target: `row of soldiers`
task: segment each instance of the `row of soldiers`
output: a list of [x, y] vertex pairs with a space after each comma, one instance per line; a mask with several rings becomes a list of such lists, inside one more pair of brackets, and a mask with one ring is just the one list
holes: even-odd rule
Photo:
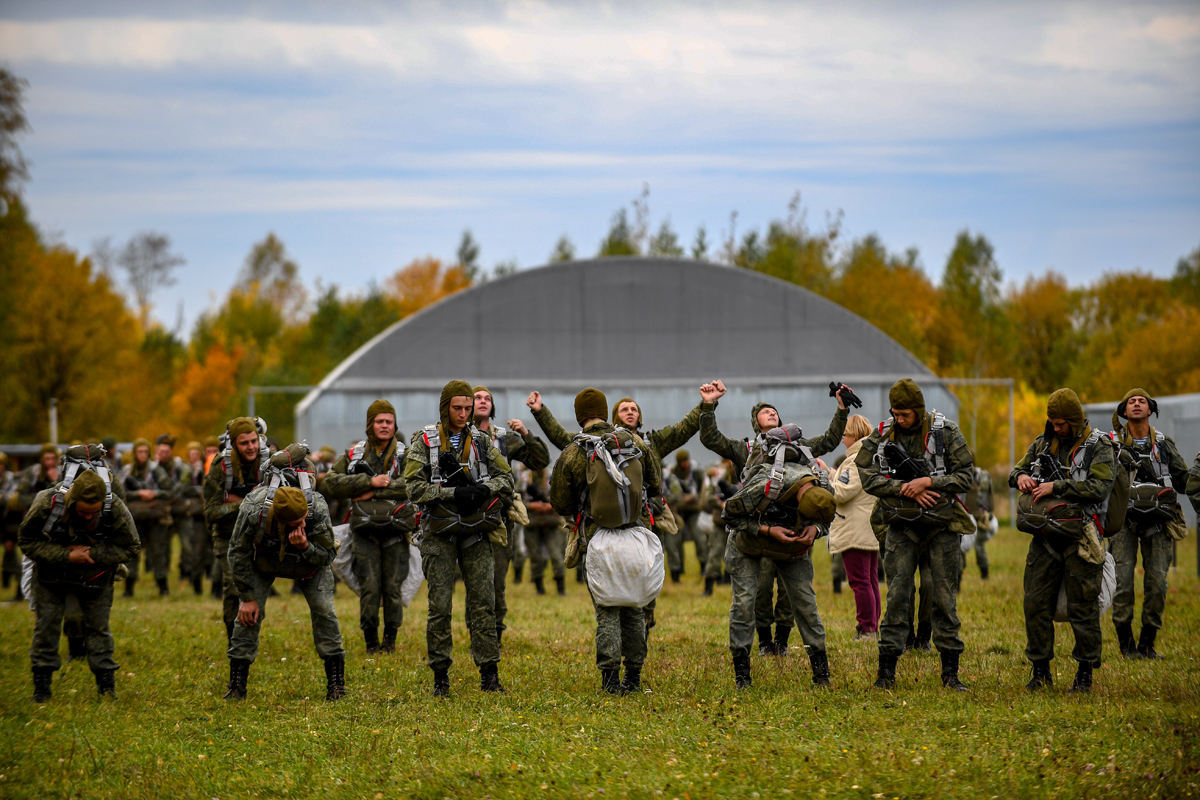
[[[346, 451], [318, 484], [316, 467], [302, 443], [271, 453], [260, 419], [232, 419], [218, 452], [206, 454], [206, 469], [170, 475], [145, 441], [136, 442], [126, 481], [105, 449], [85, 446], [70, 475], [62, 475], [36, 495], [20, 526], [19, 545], [35, 566], [33, 599], [38, 617], [31, 651], [36, 700], [48, 699], [67, 602], [78, 602], [86, 654], [102, 694], [114, 692], [113, 641], [107, 625], [114, 580], [124, 575], [128, 592], [140, 548], [162, 548], [163, 517], [138, 519], [133, 509], [176, 502], [176, 487], [199, 485], [204, 523], [212, 538], [213, 568], [221, 586], [230, 670], [228, 699], [243, 698], [273, 580], [291, 577], [310, 606], [316, 649], [326, 665], [327, 698], [344, 696], [344, 649], [333, 603], [332, 562], [338, 547], [325, 494], [344, 507], [352, 529], [353, 569], [360, 586], [360, 624], [368, 652], [392, 651], [404, 611], [399, 589], [408, 573], [410, 545], [419, 547], [428, 588], [427, 655], [436, 697], [449, 694], [452, 596], [457, 578], [465, 583], [467, 624], [482, 691], [503, 691], [498, 674], [512, 531], [520, 524], [535, 532], [542, 517], [551, 552], [567, 519], [566, 567], [586, 563], [588, 544], [599, 530], [650, 529], [665, 543], [679, 532], [669, 499], [698, 493], [664, 488], [662, 458], [699, 432], [704, 445], [730, 461], [741, 483], [720, 505], [721, 524], [707, 542], [706, 578], [715, 582], [724, 568], [733, 586], [729, 638], [736, 684], [751, 686], [749, 660], [763, 575], [770, 572], [788, 599], [818, 686], [829, 685], [830, 669], [812, 580], [811, 544], [826, 533], [835, 512], [821, 455], [834, 450], [844, 431], [852, 389], [840, 387], [833, 421], [825, 434], [808, 440], [767, 402], [750, 409], [754, 438], [732, 440], [717, 429], [715, 410], [726, 389], [719, 380], [701, 387], [701, 402], [679, 424], [643, 432], [637, 401], [625, 397], [610, 409], [602, 393], [590, 388], [575, 398], [579, 434], [567, 433], [534, 391], [526, 402], [548, 439], [563, 451], [545, 486], [549, 455], [545, 443], [516, 420], [497, 427], [493, 398], [486, 388], [452, 380], [442, 392], [439, 421], [420, 430], [404, 445], [391, 404], [379, 399], [367, 411], [366, 438]], [[1062, 389], [1049, 398], [1047, 427], [1009, 478], [1029, 501], [1021, 519], [1034, 536], [1026, 568], [1025, 613], [1035, 687], [1046, 684], [1053, 650], [1053, 613], [1059, 587], [1065, 585], [1079, 666], [1074, 689], [1086, 692], [1099, 659], [1098, 566], [1104, 560], [1099, 511], [1118, 482], [1118, 453], [1127, 452], [1130, 472], [1164, 463], [1158, 479], [1200, 497], [1200, 457], [1190, 479], [1171, 441], [1148, 427], [1154, 400], [1135, 389], [1117, 411], [1129, 424], [1108, 436], [1091, 429], [1073, 392]], [[889, 392], [892, 417], [870, 435], [856, 458], [865, 490], [876, 497], [889, 589], [881, 631], [876, 686], [890, 689], [911, 628], [915, 577], [923, 560], [931, 574], [932, 636], [942, 660], [942, 684], [965, 691], [958, 675], [961, 641], [954, 592], [961, 569], [959, 538], [975, 528], [957, 498], [973, 485], [974, 460], [955, 423], [926, 407], [919, 386], [904, 379]], [[603, 690], [622, 694], [638, 691], [655, 610], [653, 595], [637, 606], [597, 606], [596, 649]], [[1133, 645], [1128, 619], [1113, 611], [1122, 652], [1152, 657], [1165, 586], [1155, 536], [1177, 536], [1178, 528], [1134, 516], [1110, 532], [1129, 606], [1133, 604], [1128, 550], [1142, 546], [1147, 576], [1147, 601], [1140, 645]], [[611, 448], [621, 466], [622, 523], [603, 525], [592, 462]], [[513, 464], [544, 477], [538, 494], [518, 494]], [[1045, 512], [1051, 507], [1083, 508], [1076, 518]], [[1056, 459], [1060, 472], [1044, 481]], [[636, 483], [626, 472], [639, 462]]]

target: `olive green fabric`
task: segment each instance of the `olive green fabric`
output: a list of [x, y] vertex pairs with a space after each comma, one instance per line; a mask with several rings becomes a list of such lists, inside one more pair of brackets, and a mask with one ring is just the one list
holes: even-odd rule
[[[384, 399], [379, 399], [371, 403], [368, 409], [365, 432], [372, 449], [376, 451], [381, 450], [380, 443], [373, 434], [373, 423], [377, 415], [385, 413], [392, 415], [394, 422], [396, 417], [394, 406], [388, 401]], [[395, 449], [395, 435], [388, 444], [387, 455], [389, 460]]]
[[199, 441], [194, 440], [187, 443], [186, 450], [190, 453], [191, 450], [202, 450], [203, 448]]
[[101, 444], [109, 454], [114, 453], [118, 443], [115, 437], [109, 436], [101, 439]]
[[[641, 427], [642, 421], [642, 417], [640, 407], [634, 399], [630, 397], [626, 397], [617, 401], [612, 407], [611, 422], [615, 425], [625, 425], [618, 417], [618, 409], [625, 403], [634, 403], [638, 410], [638, 415], [637, 420], [634, 426], [635, 431]], [[582, 426], [582, 421], [579, 422]]]
[[136, 458], [136, 451], [139, 447], [144, 446], [148, 448], [152, 446], [148, 439], [141, 437], [139, 437], [134, 440], [132, 444], [132, 448], [134, 452]]
[[231, 420], [227, 423], [227, 430], [231, 444], [236, 441], [238, 436], [248, 433], [257, 433], [257, 426], [253, 418], [245, 417], [238, 417]]
[[323, 460], [327, 462], [331, 461], [337, 458], [337, 452], [330, 446], [326, 445], [321, 447], [319, 452]]
[[[1069, 423], [1075, 440], [1069, 449], [1072, 449], [1083, 440], [1090, 431], [1082, 405], [1076, 393], [1068, 388], [1057, 390], [1050, 395], [1047, 402], [1047, 419], [1062, 419]], [[1050, 451], [1057, 454], [1057, 441], [1052, 443]]]
[[756, 433], [762, 432], [758, 422], [758, 415], [761, 410], [765, 408], [770, 408], [776, 411], [776, 414], [779, 415], [778, 409], [773, 404], [764, 402], [760, 402], [753, 406], [751, 412], [751, 422], [752, 430]]
[[489, 417], [490, 418], [494, 419], [496, 414], [495, 401], [492, 393], [486, 386], [478, 385], [472, 388], [472, 396], [477, 393], [482, 391], [487, 393], [491, 401], [491, 407]]
[[73, 482], [66, 498], [66, 505], [68, 509], [77, 502], [92, 503], [103, 502], [108, 494], [104, 481], [95, 471], [89, 469], [82, 472]]
[[58, 447], [53, 443], [46, 442], [42, 446], [39, 452], [39, 456], [43, 455], [47, 453], [52, 453], [59, 457], [60, 453]]
[[832, 494], [827, 490], [819, 486], [812, 486], [801, 495], [797, 503], [798, 514], [802, 519], [812, 523], [828, 524], [833, 521], [836, 511], [836, 504]]
[[176, 437], [168, 433], [167, 434], [163, 434], [157, 437], [156, 442], [157, 445], [166, 444], [172, 447], [174, 447], [176, 443]]
[[677, 464], [681, 464], [687, 461], [689, 461], [690, 457], [688, 450], [679, 450], [676, 454], [676, 458]]
[[443, 429], [444, 439], [448, 439], [450, 427], [448, 413], [451, 400], [455, 397], [464, 397], [473, 398], [473, 392], [469, 383], [461, 380], [450, 380], [442, 390], [439, 405], [439, 415]]
[[606, 397], [603, 393], [596, 389], [589, 387], [580, 392], [575, 398], [574, 407], [578, 424], [582, 426], [590, 419], [604, 419], [608, 408]]
[[287, 524], [294, 523], [306, 516], [308, 512], [308, 503], [301, 489], [290, 486], [282, 486], [277, 489], [269, 515], [272, 520]]
[[919, 415], [924, 413], [925, 403], [921, 389], [912, 379], [905, 378], [896, 382], [889, 390], [889, 398], [890, 408], [900, 410], [912, 410], [917, 411]]
[[203, 446], [206, 448], [211, 447], [215, 447], [219, 448], [220, 444], [219, 439], [215, 436], [207, 436], [203, 441]]

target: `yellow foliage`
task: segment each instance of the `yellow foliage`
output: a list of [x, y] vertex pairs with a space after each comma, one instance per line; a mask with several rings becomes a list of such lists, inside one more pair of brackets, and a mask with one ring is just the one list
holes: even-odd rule
[[399, 307], [401, 317], [406, 317], [450, 295], [470, 286], [470, 278], [462, 267], [445, 267], [439, 259], [427, 257], [413, 261], [387, 278], [384, 284], [385, 291], [394, 298]]
[[214, 344], [208, 349], [203, 361], [189, 361], [176, 383], [175, 390], [170, 402], [171, 415], [180, 427], [180, 436], [185, 433], [189, 437], [198, 439], [222, 430], [231, 413], [230, 404], [239, 393], [238, 380], [239, 371], [245, 352], [243, 348], [236, 345], [228, 349], [223, 344]]

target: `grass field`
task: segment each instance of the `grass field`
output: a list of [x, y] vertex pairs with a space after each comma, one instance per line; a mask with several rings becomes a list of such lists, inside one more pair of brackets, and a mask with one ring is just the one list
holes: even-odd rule
[[981, 583], [972, 559], [958, 603], [966, 646], [961, 675], [973, 690], [964, 696], [941, 690], [937, 653], [907, 654], [900, 662], [895, 692], [872, 691], [877, 651], [853, 643], [853, 595], [831, 593], [827, 554], [817, 546], [818, 598], [827, 633], [834, 689], [815, 691], [801, 649], [786, 658], [753, 658], [754, 687], [741, 694], [734, 689], [727, 645], [728, 586], [703, 599], [694, 558], [681, 585], [664, 587], [644, 678], [646, 694], [620, 699], [599, 694], [592, 643], [594, 621], [585, 588], [568, 576], [568, 597], [536, 596], [529, 582], [509, 587], [510, 612], [500, 673], [508, 694], [483, 696], [468, 654], [458, 591], [451, 699], [430, 699], [431, 674], [424, 664], [424, 591], [410, 606], [395, 655], [366, 658], [357, 627], [357, 599], [340, 586], [338, 608], [346, 640], [349, 699], [328, 705], [303, 599], [286, 594], [270, 601], [259, 660], [251, 670], [248, 701], [236, 705], [221, 701], [228, 675], [218, 603], [178, 589], [162, 601], [144, 581], [134, 601], [117, 599], [112, 620], [120, 665], [117, 702], [99, 701], [87, 665], [74, 662], [55, 675], [53, 700], [43, 707], [32, 705], [28, 650], [33, 618], [23, 604], [0, 605], [0, 797], [169, 798], [307, 797], [408, 798], [547, 796], [676, 798], [810, 796], [826, 798], [1200, 797], [1199, 614], [1195, 535], [1181, 543], [1159, 646], [1167, 660], [1126, 662], [1118, 656], [1110, 619], [1104, 618], [1105, 660], [1091, 697], [1067, 696], [1074, 668], [1070, 627], [1060, 625], [1054, 689], [1027, 694], [1020, 578], [1028, 537], [1006, 528], [990, 545], [992, 579]]

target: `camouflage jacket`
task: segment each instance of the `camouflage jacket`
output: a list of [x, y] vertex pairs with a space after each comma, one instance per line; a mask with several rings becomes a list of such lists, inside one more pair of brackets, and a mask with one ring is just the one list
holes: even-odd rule
[[[239, 505], [237, 516], [230, 539], [228, 552], [230, 568], [241, 602], [254, 601], [255, 573], [265, 574], [254, 565], [259, 556], [255, 549], [260, 527], [265, 524], [264, 506], [267, 494], [267, 486], [255, 488]], [[288, 542], [285, 547], [285, 557], [301, 560], [312, 566], [314, 570], [331, 564], [338, 551], [327, 507], [322, 497], [314, 491], [312, 498], [312, 515], [305, 530], [309, 545], [303, 552]], [[278, 560], [275, 547], [265, 549], [262, 555], [269, 560]]]
[[[403, 476], [404, 458], [399, 459], [394, 475], [390, 472], [392, 465], [385, 462], [386, 450], [382, 452], [374, 451], [368, 443], [362, 459], [371, 468], [375, 475], [390, 475], [393, 481], [385, 488], [373, 488], [371, 484], [372, 476], [365, 474], [348, 474], [350, 462], [349, 451], [344, 452], [335, 464], [320, 482], [331, 497], [339, 499], [350, 499], [368, 492], [373, 492], [373, 499], [401, 502], [409, 498]], [[403, 434], [396, 430], [395, 440], [398, 444], [403, 441]]]
[[1186, 485], [1186, 493], [1194, 509], [1200, 515], [1200, 454], [1198, 454], [1191, 468], [1188, 473]]
[[47, 534], [43, 530], [50, 511], [55, 491], [59, 483], [39, 493], [19, 526], [18, 543], [23, 553], [39, 564], [67, 565], [70, 545], [86, 545], [91, 547], [89, 554], [96, 565], [109, 566], [134, 560], [142, 548], [134, 522], [125, 504], [114, 496], [111, 509], [112, 519], [111, 527], [100, 536], [97, 532], [98, 518], [95, 524], [86, 524], [68, 512], [61, 517], [65, 524]]
[[[1052, 495], [1083, 506], [1094, 506], [1102, 503], [1109, 496], [1115, 479], [1114, 450], [1106, 436], [1102, 436], [1095, 448], [1087, 477], [1082, 480], [1070, 479], [1054, 481]], [[1030, 475], [1037, 458], [1046, 446], [1044, 434], [1037, 437], [1010, 473], [1008, 483], [1010, 487], [1016, 488], [1018, 478], [1022, 475]], [[1072, 454], [1060, 447], [1057, 457], [1058, 462], [1068, 474], [1071, 466], [1071, 457], [1083, 458], [1083, 446], [1079, 445]]]
[[[406, 457], [403, 475], [411, 501], [439, 516], [459, 514], [454, 499], [454, 487], [433, 484], [430, 466], [430, 449], [421, 430], [413, 435]], [[511, 500], [515, 488], [508, 462], [487, 435], [468, 425], [455, 455], [464, 468], [468, 461], [468, 449], [474, 446], [475, 437], [488, 440], [488, 450], [483, 456], [487, 462], [489, 477], [483, 484], [489, 489], [492, 497], [498, 498], [507, 505]], [[448, 451], [451, 447], [449, 437], [442, 432], [442, 448]]]
[[[716, 404], [701, 402], [694, 408], [678, 423], [645, 434], [640, 430], [634, 431], [643, 441], [653, 449], [659, 460], [685, 444], [700, 430], [702, 414], [716, 410]], [[552, 445], [564, 451], [572, 441], [574, 434], [568, 433], [544, 404], [542, 409], [533, 413]]]
[[[583, 448], [572, 440], [563, 450], [554, 467], [550, 485], [550, 501], [555, 511], [573, 524], [582, 508], [584, 493], [587, 487], [587, 457]], [[634, 434], [638, 446], [642, 448], [643, 498], [656, 497], [662, 494], [662, 467], [658, 456], [641, 438]], [[615, 430], [615, 426], [607, 422], [596, 422], [584, 429], [583, 433], [596, 436]], [[585, 537], [590, 540], [598, 526], [589, 521], [583, 532]], [[643, 507], [640, 523], [649, 529], [651, 523]]]
[[16, 491], [16, 510], [23, 514], [27, 512], [33, 505], [35, 498], [38, 494], [54, 485], [44, 474], [40, 463], [35, 463], [20, 474]]
[[[225, 486], [225, 466], [223, 457], [215, 457], [211, 463], [209, 471], [204, 483], [203, 492], [205, 521], [217, 538], [229, 538], [232, 534], [242, 500], [227, 502]], [[257, 460], [249, 464], [241, 463], [244, 481], [247, 475], [252, 476], [245, 486], [257, 487], [259, 480], [259, 464]], [[239, 487], [235, 484], [234, 488], [235, 492]], [[233, 457], [238, 458], [236, 452]]]
[[[931, 490], [943, 495], [950, 494], [963, 494], [969, 491], [975, 480], [973, 456], [961, 432], [955, 423], [947, 419], [943, 428], [946, 474], [932, 478]], [[877, 426], [865, 440], [856, 457], [856, 463], [864, 490], [874, 497], [896, 497], [901, 495], [901, 489], [905, 481], [883, 475], [874, 457], [885, 440]], [[922, 460], [925, 453], [924, 432], [931, 422], [933, 412], [926, 412], [923, 423], [906, 430], [895, 424], [895, 440], [911, 458]]]
[[544, 469], [550, 465], [549, 452], [545, 442], [528, 430], [524, 437], [505, 427], [505, 434], [502, 445], [499, 439], [496, 426], [489, 424], [489, 429], [483, 432], [491, 436], [493, 443], [507, 459], [510, 465], [515, 461], [522, 463], [531, 470], [539, 470]]
[[[1189, 476], [1188, 466], [1180, 454], [1172, 437], [1164, 436], [1163, 446], [1158, 456], [1165, 462], [1172, 487], [1179, 493], [1186, 493]], [[1127, 440], [1122, 446], [1129, 450], [1139, 462], [1147, 466], [1140, 471], [1141, 477], [1134, 477], [1137, 483], [1145, 482], [1147, 473], [1154, 475], [1153, 482], [1158, 482], [1157, 470], [1151, 463], [1154, 458], [1154, 442], [1157, 432], [1151, 427], [1150, 435], [1141, 446], [1131, 439]]]
[[140, 468], [135, 464], [130, 466], [123, 476], [123, 482], [127, 491], [138, 491], [151, 488], [155, 493], [155, 500], [169, 502], [178, 495], [180, 487], [175, 478], [157, 462], [152, 460]]
[[[717, 426], [715, 414], [715, 403], [701, 415], [699, 429], [701, 442], [705, 447], [724, 458], [731, 461], [737, 475], [742, 476], [754, 443], [751, 439], [733, 440], [723, 435]], [[800, 439], [800, 443], [809, 448], [814, 456], [818, 457], [834, 450], [841, 442], [845, 429], [849, 413], [847, 409], [838, 408], [827, 431], [820, 436], [807, 439]]]

